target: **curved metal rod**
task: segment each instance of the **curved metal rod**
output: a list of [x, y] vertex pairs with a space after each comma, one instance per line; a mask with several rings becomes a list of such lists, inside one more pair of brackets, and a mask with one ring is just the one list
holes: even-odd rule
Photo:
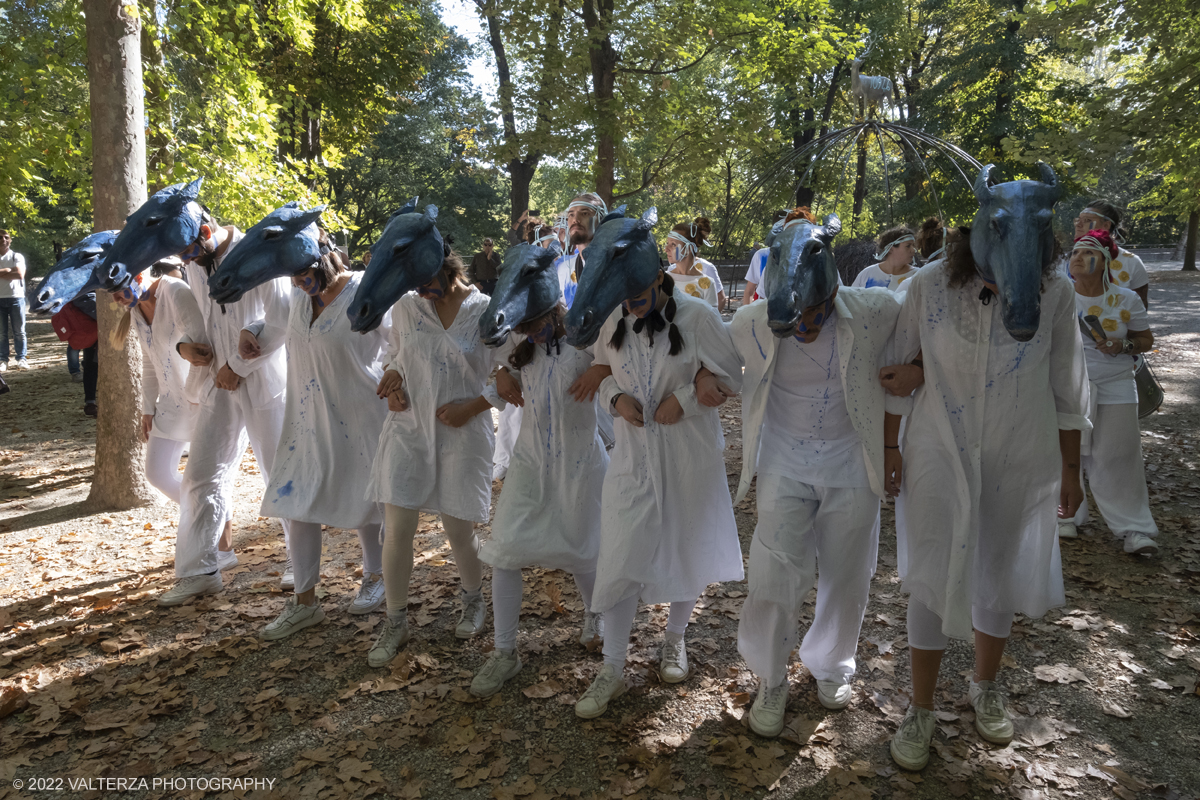
[[885, 187], [885, 196], [887, 201], [889, 218], [889, 224], [894, 225], [894, 216], [891, 193], [889, 173], [886, 154], [884, 148], [884, 141], [882, 129], [880, 125], [876, 122], [875, 127], [875, 133], [881, 156], [881, 160], [884, 169]]
[[[925, 160], [921, 155], [919, 150], [901, 133], [893, 130], [891, 133], [900, 137], [902, 141], [910, 147], [918, 160], [925, 175], [930, 178], [932, 177]], [[940, 198], [932, 180], [929, 180], [929, 190], [933, 198], [938, 218], [942, 223], [944, 229], [946, 220], [940, 205]]]

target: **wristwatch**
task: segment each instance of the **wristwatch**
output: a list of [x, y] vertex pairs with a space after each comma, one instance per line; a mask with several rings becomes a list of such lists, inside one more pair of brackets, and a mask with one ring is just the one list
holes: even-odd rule
[[1133, 354], [1135, 347], [1135, 343], [1129, 338], [1122, 339], [1121, 350], [1121, 354]]

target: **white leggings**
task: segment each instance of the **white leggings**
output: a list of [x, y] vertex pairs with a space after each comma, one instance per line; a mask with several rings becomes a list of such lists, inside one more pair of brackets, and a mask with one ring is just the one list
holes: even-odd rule
[[[292, 520], [290, 524], [290, 551], [293, 563], [295, 583], [293, 591], [297, 594], [304, 592], [314, 587], [319, 583], [322, 546], [322, 526], [318, 523], [303, 522]], [[383, 546], [380, 540], [380, 525], [375, 524], [361, 527], [357, 532], [363, 556], [363, 574], [379, 574], [382, 570], [382, 558]]]
[[[517, 633], [523, 592], [523, 582], [521, 569], [505, 569], [493, 567], [492, 576], [492, 602], [495, 629], [494, 645], [497, 650], [513, 650], [516, 646]], [[596, 571], [585, 573], [577, 573], [573, 576], [586, 610], [590, 611]]]
[[167, 498], [178, 504], [180, 500], [180, 491], [182, 474], [178, 471], [183, 450], [187, 443], [168, 439], [152, 434], [149, 438], [146, 454], [146, 466], [147, 480]]
[[[413, 565], [413, 540], [418, 526], [419, 514], [417, 510], [385, 504], [385, 533], [383, 549], [383, 570], [388, 617], [397, 620], [406, 614], [409, 587]], [[480, 543], [474, 532], [474, 523], [442, 514], [441, 519], [446, 537], [449, 541], [463, 588], [471, 592], [478, 591], [482, 585], [482, 564], [478, 555]]]
[[[910, 597], [907, 614], [907, 629], [910, 648], [939, 651], [947, 649], [948, 638], [942, 631], [943, 620], [923, 603]], [[975, 630], [995, 638], [1007, 639], [1010, 633], [1015, 613], [995, 612], [972, 605], [972, 622]]]
[[[605, 663], [615, 668], [619, 673], [623, 671], [627, 657], [629, 641], [638, 603], [638, 595], [634, 594], [604, 612], [605, 633], [602, 650]], [[697, 601], [679, 601], [671, 603], [666, 630], [671, 633], [682, 635], [686, 630], [693, 609]]]

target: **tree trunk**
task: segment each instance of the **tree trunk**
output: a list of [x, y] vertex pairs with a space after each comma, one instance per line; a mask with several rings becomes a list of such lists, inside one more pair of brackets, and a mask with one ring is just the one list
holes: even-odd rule
[[1196, 259], [1197, 255], [1198, 235], [1200, 235], [1200, 209], [1191, 211], [1188, 219], [1187, 232], [1187, 240], [1184, 251], [1182, 271], [1197, 271]]
[[619, 56], [612, 43], [611, 22], [613, 11], [613, 0], [584, 0], [583, 7], [584, 24], [588, 32], [589, 44], [589, 56], [595, 101], [597, 150], [595, 167], [596, 191], [607, 204], [611, 203], [615, 191], [616, 147], [618, 131], [617, 108], [615, 101], [615, 77]]
[[[853, 211], [851, 233], [853, 235], [857, 226], [863, 208], [866, 192], [867, 142], [867, 138], [865, 135], [858, 137], [857, 148], [856, 178], [853, 199]], [[865, 120], [866, 111], [864, 102], [859, 100], [859, 110]]]
[[512, 159], [507, 166], [510, 177], [510, 200], [511, 206], [510, 245], [525, 241], [531, 182], [535, 175], [541, 155], [534, 153], [522, 160]]
[[[87, 35], [93, 170], [94, 230], [122, 228], [125, 218], [146, 200], [146, 162], [142, 72], [138, 9], [135, 0], [83, 0]], [[155, 494], [146, 480], [144, 450], [140, 440], [141, 350], [132, 334], [127, 337], [123, 351], [109, 345], [109, 333], [116, 325], [121, 315], [103, 295], [97, 303], [99, 329], [97, 402], [99, 407], [94, 473], [88, 504], [96, 508], [125, 509], [154, 502]]]

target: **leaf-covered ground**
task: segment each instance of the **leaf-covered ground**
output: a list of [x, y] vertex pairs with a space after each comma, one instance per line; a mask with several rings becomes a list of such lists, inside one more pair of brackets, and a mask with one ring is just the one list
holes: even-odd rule
[[[133, 782], [125, 796], [528, 798], [576, 797], [639, 798], [835, 797], [844, 800], [968, 797], [1192, 798], [1200, 795], [1200, 480], [1196, 472], [1200, 365], [1200, 278], [1160, 272], [1153, 275], [1152, 318], [1160, 349], [1154, 360], [1169, 400], [1143, 427], [1153, 502], [1165, 554], [1155, 560], [1126, 557], [1096, 520], [1062, 548], [1069, 604], [1039, 620], [1018, 618], [1001, 673], [1018, 721], [1018, 739], [1006, 749], [988, 745], [975, 734], [965, 694], [972, 651], [953, 643], [943, 667], [935, 758], [922, 774], [904, 773], [891, 763], [886, 744], [907, 703], [905, 600], [898, 586], [891, 510], [885, 507], [879, 566], [860, 643], [855, 699], [845, 712], [828, 713], [816, 701], [815, 683], [801, 665], [794, 665], [786, 733], [774, 742], [754, 736], [742, 721], [757, 687], [736, 652], [736, 632], [745, 583], [714, 584], [700, 601], [688, 637], [693, 677], [675, 687], [659, 683], [654, 666], [666, 608], [644, 608], [635, 626], [630, 668], [633, 690], [598, 721], [580, 722], [571, 709], [601, 660], [576, 642], [581, 607], [571, 579], [562, 573], [529, 570], [519, 645], [526, 667], [499, 696], [480, 702], [465, 691], [490, 646], [490, 634], [465, 644], [453, 638], [458, 586], [451, 555], [435, 518], [422, 523], [410, 610], [416, 633], [405, 653], [386, 669], [369, 669], [365, 656], [383, 614], [357, 619], [344, 613], [359, 581], [358, 543], [352, 532], [328, 530], [322, 589], [327, 622], [282, 642], [266, 644], [255, 636], [286, 601], [276, 587], [284, 556], [279, 525], [256, 514], [262, 484], [252, 456], [241, 465], [235, 538], [240, 561], [221, 593], [175, 609], [159, 609], [153, 601], [172, 581], [174, 505], [96, 515], [85, 509], [94, 423], [82, 415], [82, 388], [67, 377], [63, 349], [44, 322], [31, 322], [33, 371], [7, 373], [14, 391], [0, 399], [0, 797], [104, 797]], [[731, 487], [741, 466], [737, 408], [724, 410]], [[268, 789], [205, 789], [188, 778], [273, 780]], [[736, 510], [744, 551], [755, 521], [753, 495]]]

